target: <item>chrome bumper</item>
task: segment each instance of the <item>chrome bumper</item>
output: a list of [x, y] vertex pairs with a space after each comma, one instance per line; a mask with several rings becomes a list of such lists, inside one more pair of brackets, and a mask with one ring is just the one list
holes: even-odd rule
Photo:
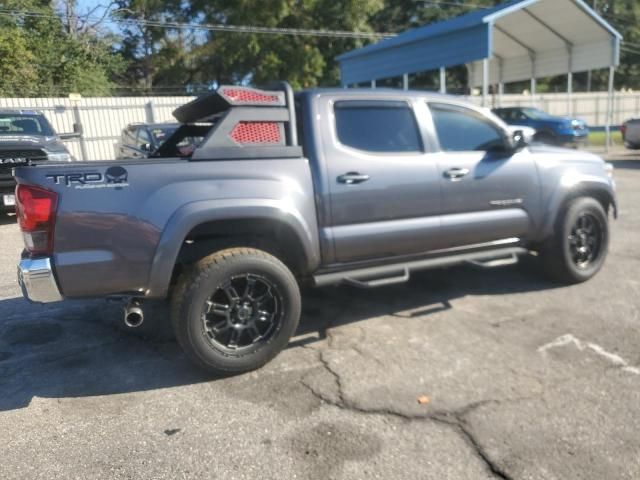
[[63, 300], [54, 277], [50, 259], [48, 258], [40, 258], [38, 259], [22, 259], [18, 266], [18, 281], [21, 287], [23, 295], [30, 301], [38, 303], [48, 303]]

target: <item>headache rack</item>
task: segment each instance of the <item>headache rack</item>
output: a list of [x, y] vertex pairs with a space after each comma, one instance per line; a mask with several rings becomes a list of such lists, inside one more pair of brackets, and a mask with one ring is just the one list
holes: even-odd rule
[[234, 86], [222, 86], [214, 92], [198, 98], [174, 110], [173, 115], [183, 125], [155, 152], [154, 157], [172, 156], [180, 150], [179, 145], [182, 138], [193, 137], [203, 137], [197, 147], [190, 155], [191, 160], [293, 157], [302, 157], [302, 150], [298, 143], [293, 90], [287, 82], [280, 82], [263, 90], [254, 88]]

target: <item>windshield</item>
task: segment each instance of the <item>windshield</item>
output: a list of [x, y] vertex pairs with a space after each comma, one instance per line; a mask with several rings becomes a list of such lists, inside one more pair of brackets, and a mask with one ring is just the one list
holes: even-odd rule
[[150, 129], [151, 134], [155, 145], [158, 146], [162, 145], [166, 139], [174, 133], [178, 126], [168, 126], [166, 127], [155, 127]]
[[0, 114], [0, 135], [26, 135], [49, 136], [53, 136], [54, 134], [47, 120], [42, 115], [26, 114]]
[[543, 111], [535, 108], [529, 107], [527, 108], [522, 108], [522, 112], [528, 117], [531, 119], [536, 120], [542, 120], [550, 118], [550, 115]]

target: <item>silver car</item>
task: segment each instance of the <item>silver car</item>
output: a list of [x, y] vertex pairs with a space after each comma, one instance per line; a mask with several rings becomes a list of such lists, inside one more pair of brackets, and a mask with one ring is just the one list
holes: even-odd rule
[[626, 147], [630, 149], [636, 149], [640, 148], [640, 118], [631, 118], [624, 122], [621, 127], [621, 131], [623, 140]]

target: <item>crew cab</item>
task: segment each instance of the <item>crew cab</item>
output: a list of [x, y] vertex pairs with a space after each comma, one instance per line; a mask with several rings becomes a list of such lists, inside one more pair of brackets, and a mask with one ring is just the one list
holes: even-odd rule
[[[143, 322], [143, 300], [169, 298], [176, 337], [190, 359], [211, 372], [228, 374], [247, 371], [263, 365], [284, 348], [298, 325], [301, 309], [300, 285], [351, 285], [370, 289], [406, 281], [414, 270], [469, 263], [486, 267], [505, 265], [532, 253], [555, 279], [572, 284], [590, 279], [603, 266], [609, 241], [608, 212], [617, 213], [612, 170], [602, 159], [589, 153], [544, 146], [528, 146], [490, 111], [473, 106], [457, 98], [423, 92], [353, 89], [316, 89], [294, 94], [286, 82], [267, 90], [227, 86], [177, 109], [173, 114], [181, 125], [148, 160], [28, 166], [15, 169], [19, 221], [26, 247], [19, 265], [19, 280], [26, 297], [36, 302], [52, 302], [66, 298], [113, 297], [125, 299], [125, 322], [133, 328]], [[185, 137], [202, 136], [201, 144], [187, 156], [178, 147]]]
[[50, 161], [64, 162], [72, 159], [71, 155], [44, 115], [39, 111], [15, 109], [13, 110], [0, 110], [0, 211], [13, 211], [15, 204], [15, 182], [12, 176], [12, 169], [17, 166], [24, 165], [35, 162]]

